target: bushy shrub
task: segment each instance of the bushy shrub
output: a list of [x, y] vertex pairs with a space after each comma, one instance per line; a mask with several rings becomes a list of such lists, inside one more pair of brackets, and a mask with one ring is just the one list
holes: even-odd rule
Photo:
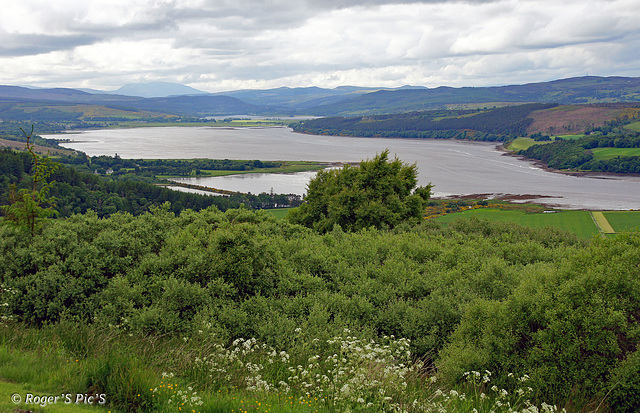
[[633, 352], [640, 334], [640, 283], [637, 274], [640, 258], [637, 252], [640, 242], [640, 234], [628, 234], [612, 240], [597, 240], [587, 249], [565, 261], [555, 268], [541, 267], [524, 278], [516, 289], [504, 301], [477, 301], [469, 305], [440, 361], [444, 374], [454, 381], [465, 371], [472, 369], [502, 371], [527, 372], [544, 397], [559, 402], [570, 400], [580, 406], [604, 399], [608, 386], [614, 386], [610, 376], [614, 370], [623, 384], [617, 391], [617, 400], [621, 400], [626, 388], [636, 389], [629, 372], [637, 366], [637, 356]]

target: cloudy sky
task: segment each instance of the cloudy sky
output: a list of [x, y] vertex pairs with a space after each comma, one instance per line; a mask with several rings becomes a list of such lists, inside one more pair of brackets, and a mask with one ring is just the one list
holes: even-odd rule
[[324, 0], [0, 0], [0, 84], [42, 86], [80, 87], [113, 90], [127, 83], [162, 81], [181, 83], [209, 92], [258, 88], [349, 85], [394, 87], [408, 84], [427, 86], [484, 86], [536, 82], [583, 75], [612, 76], [640, 76], [640, 0], [473, 0], [462, 1]]

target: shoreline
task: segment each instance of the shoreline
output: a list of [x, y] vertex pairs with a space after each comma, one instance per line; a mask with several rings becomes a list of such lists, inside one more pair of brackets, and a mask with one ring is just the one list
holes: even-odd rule
[[516, 154], [515, 152], [504, 147], [504, 144], [496, 145], [496, 150], [502, 152], [502, 156], [509, 156], [531, 163], [535, 166], [547, 172], [579, 177], [586, 177], [594, 179], [614, 179], [624, 177], [640, 177], [640, 173], [620, 173], [608, 172], [586, 171], [576, 171], [557, 169], [550, 167], [541, 161], [539, 160], [528, 158], [522, 155]]

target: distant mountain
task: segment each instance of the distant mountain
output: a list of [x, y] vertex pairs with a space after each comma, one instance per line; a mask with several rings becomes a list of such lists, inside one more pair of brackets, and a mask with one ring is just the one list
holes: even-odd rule
[[249, 104], [233, 97], [225, 96], [216, 96], [204, 95], [202, 96], [177, 96], [158, 98], [145, 99], [136, 103], [136, 108], [141, 109], [199, 117], [218, 115], [264, 114], [268, 113], [268, 109], [258, 106]]
[[24, 87], [0, 85], [0, 98], [10, 98], [33, 101], [82, 103], [93, 104], [123, 103], [134, 102], [143, 98], [108, 94], [94, 94], [76, 89], [63, 88], [41, 89], [33, 89]]
[[[249, 104], [235, 98], [227, 96], [197, 95], [192, 95], [149, 98], [109, 94], [94, 94], [74, 89], [33, 89], [15, 86], [0, 86], [0, 101], [9, 102], [28, 102], [31, 108], [38, 106], [43, 107], [53, 104], [67, 104], [102, 105], [114, 109], [133, 111], [142, 110], [174, 115], [198, 117], [221, 115], [258, 114], [274, 114], [270, 109]], [[36, 112], [32, 109], [28, 111], [34, 115], [33, 120], [39, 120], [37, 116], [50, 118], [49, 110]]]
[[142, 83], [128, 84], [110, 93], [129, 96], [135, 96], [149, 98], [174, 96], [187, 95], [206, 95], [207, 93], [185, 85], [167, 82], [151, 82], [149, 83]]
[[[640, 102], [640, 78], [620, 77], [595, 77], [591, 76], [565, 79], [547, 82], [494, 87], [468, 87], [456, 88], [444, 86], [432, 89], [407, 86], [395, 89], [346, 86], [329, 89], [315, 87], [299, 88], [286, 87], [264, 90], [242, 90], [213, 94], [208, 94], [183, 85], [160, 82], [125, 86], [117, 90], [118, 94], [108, 93], [89, 93], [81, 90], [60, 88], [48, 89], [36, 89], [14, 86], [0, 86], [0, 99], [4, 101], [11, 100], [26, 100], [32, 102], [56, 102], [102, 105], [119, 109], [156, 111], [174, 115], [200, 117], [220, 115], [294, 115], [343, 116], [398, 113], [424, 110], [449, 108], [453, 106], [470, 107], [474, 105], [499, 106], [524, 103], [554, 103], [567, 104]], [[153, 96], [162, 95], [158, 97], [143, 97], [139, 95]]]
[[567, 104], [640, 102], [640, 78], [618, 77], [595, 77], [591, 76], [565, 79], [548, 82], [495, 87], [440, 87], [432, 89], [405, 89], [389, 91], [385, 90], [365, 94], [356, 98], [319, 106], [306, 110], [308, 114], [327, 116], [338, 116], [364, 114], [387, 114], [412, 111], [444, 108], [450, 105], [516, 103], [558, 103]]
[[410, 88], [426, 89], [422, 87], [405, 86], [398, 88], [362, 87], [350, 86], [341, 86], [333, 89], [329, 89], [316, 87], [306, 87], [296, 88], [282, 87], [273, 89], [261, 90], [241, 90], [216, 93], [215, 95], [222, 95], [234, 97], [257, 106], [266, 106], [291, 110], [303, 110], [317, 106], [330, 104], [358, 97], [370, 93], [382, 90], [396, 90]]

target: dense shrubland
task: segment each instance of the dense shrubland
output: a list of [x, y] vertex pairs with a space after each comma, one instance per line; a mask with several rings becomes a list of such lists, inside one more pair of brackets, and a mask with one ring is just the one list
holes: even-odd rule
[[[14, 227], [0, 226], [0, 265], [2, 280], [3, 321], [37, 327], [58, 323], [86, 325], [115, 334], [194, 338], [227, 347], [235, 340], [252, 338], [278, 352], [284, 351], [298, 361], [329, 350], [311, 344], [342, 336], [346, 327], [360, 340], [382, 342], [385, 336], [410, 339], [413, 362], [420, 359], [426, 369], [451, 385], [464, 379], [464, 372], [490, 370], [492, 383], [508, 389], [508, 373], [530, 376], [529, 386], [537, 390], [532, 399], [577, 406], [603, 402], [622, 412], [637, 395], [638, 343], [640, 332], [639, 234], [624, 234], [614, 239], [595, 239], [587, 243], [551, 229], [539, 230], [473, 220], [460, 222], [443, 228], [429, 221], [413, 227], [400, 225], [390, 232], [372, 229], [349, 233], [337, 226], [325, 234], [272, 218], [269, 214], [240, 209], [221, 212], [214, 208], [173, 214], [166, 204], [138, 217], [123, 212], [101, 219], [94, 212], [48, 222], [34, 238]], [[221, 377], [214, 386], [223, 386]]]
[[[640, 349], [640, 233], [628, 233], [585, 241], [553, 229], [535, 230], [507, 224], [466, 219], [443, 227], [430, 220], [417, 219], [430, 194], [430, 186], [416, 189], [415, 166], [388, 159], [386, 151], [372, 160], [330, 173], [322, 173], [310, 184], [308, 202], [287, 220], [276, 220], [272, 215], [243, 208], [221, 211], [214, 206], [175, 213], [168, 202], [137, 215], [119, 211], [103, 217], [92, 211], [55, 220], [39, 220], [37, 227], [25, 228], [19, 216], [6, 215], [0, 228], [0, 361], [19, 363], [23, 368], [0, 367], [0, 373], [14, 380], [31, 375], [18, 372], [33, 364], [17, 349], [57, 372], [46, 384], [52, 392], [71, 391], [108, 394], [111, 408], [128, 411], [175, 411], [176, 406], [207, 411], [227, 411], [229, 405], [257, 411], [265, 399], [278, 405], [330, 411], [408, 411], [557, 412], [547, 401], [574, 411], [634, 412], [640, 403]], [[5, 165], [19, 175], [29, 166], [26, 159]], [[4, 212], [27, 207], [16, 201], [3, 208]], [[236, 400], [247, 395], [257, 406]], [[174, 379], [187, 386], [178, 392]]]

